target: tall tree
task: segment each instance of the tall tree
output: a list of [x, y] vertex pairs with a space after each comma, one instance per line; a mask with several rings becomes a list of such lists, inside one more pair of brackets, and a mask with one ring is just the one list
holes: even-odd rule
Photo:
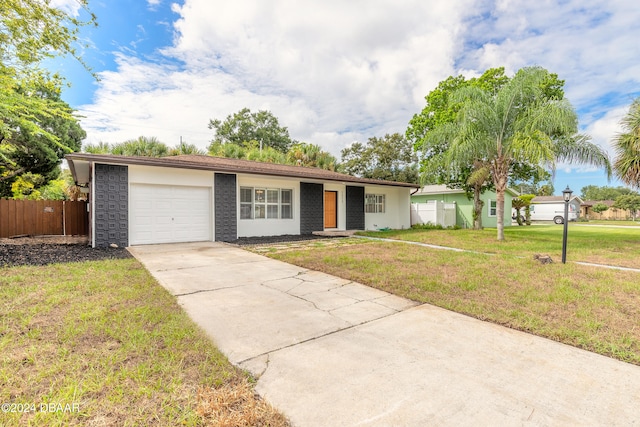
[[289, 147], [295, 142], [291, 140], [287, 127], [281, 126], [278, 120], [270, 111], [261, 110], [253, 114], [249, 108], [245, 108], [232, 115], [228, 115], [224, 121], [217, 119], [210, 120], [208, 127], [216, 132], [211, 144], [217, 144], [234, 143], [243, 146], [247, 146], [253, 141], [258, 141], [260, 150], [268, 146], [286, 154]]
[[417, 158], [413, 151], [412, 144], [402, 135], [398, 133], [387, 134], [383, 137], [370, 137], [365, 145], [357, 142], [342, 150], [341, 170], [347, 174], [369, 178], [402, 182], [417, 183], [419, 179], [417, 164]]
[[[493, 180], [483, 172], [488, 166], [481, 157], [468, 164], [458, 164], [452, 167], [446, 155], [452, 141], [442, 137], [444, 128], [455, 126], [458, 113], [462, 107], [462, 100], [453, 98], [453, 94], [465, 87], [472, 87], [494, 95], [511, 80], [504, 73], [504, 67], [488, 69], [480, 77], [467, 80], [463, 76], [451, 77], [441, 82], [426, 98], [427, 104], [420, 114], [416, 114], [410, 122], [406, 134], [409, 139], [413, 141], [416, 149], [421, 155], [421, 178], [423, 183], [445, 184], [450, 188], [459, 188], [465, 190], [468, 198], [474, 200], [474, 213], [482, 212], [481, 193], [494, 188]], [[512, 165], [510, 185], [532, 182], [536, 187], [541, 181], [548, 180], [550, 175], [539, 167], [516, 161]], [[537, 83], [545, 98], [558, 100], [564, 97], [564, 80], [559, 80], [557, 74], [549, 73]], [[481, 215], [474, 222], [474, 229], [482, 228]], [[535, 192], [554, 191], [551, 184]], [[485, 175], [488, 179], [484, 182], [479, 182], [477, 178]]]
[[613, 141], [613, 145], [615, 152], [614, 170], [616, 175], [625, 183], [635, 188], [640, 188], [640, 98], [636, 98], [631, 105], [628, 112], [621, 122], [623, 128], [623, 132], [617, 135]]
[[[42, 175], [45, 182], [52, 177], [51, 163], [55, 164], [54, 171], [62, 154], [76, 150], [75, 136], [68, 138], [63, 128], [68, 125], [70, 133], [78, 135], [82, 134], [69, 106], [60, 100], [60, 89], [63, 83], [62, 77], [56, 74], [52, 75], [41, 68], [41, 61], [58, 56], [73, 56], [87, 68], [76, 49], [80, 47], [78, 34], [81, 27], [88, 24], [96, 24], [95, 16], [88, 12], [86, 0], [78, 0], [77, 4], [89, 14], [88, 20], [83, 21], [53, 5], [51, 1], [33, 0], [0, 0], [0, 192], [6, 196], [11, 190], [11, 185], [21, 173], [29, 173], [33, 168], [33, 175]], [[58, 154], [58, 159], [53, 160], [53, 153]]]
[[[87, 68], [77, 51], [79, 44], [79, 29], [85, 25], [96, 25], [96, 17], [89, 13], [88, 19], [83, 21], [52, 5], [50, 1], [34, 0], [1, 0], [0, 5], [0, 141], [10, 138], [12, 134], [19, 130], [25, 130], [33, 134], [40, 134], [69, 152], [73, 150], [59, 141], [59, 137], [40, 125], [34, 117], [58, 117], [66, 119], [72, 119], [70, 111], [62, 104], [54, 99], [40, 96], [43, 91], [51, 93], [59, 90], [63, 80], [57, 75], [51, 75], [40, 68], [40, 64], [44, 59], [68, 55], [73, 56]], [[88, 12], [86, 0], [77, 0], [78, 5]], [[9, 160], [0, 152], [0, 160]]]
[[409, 123], [406, 133], [407, 138], [413, 143], [415, 149], [420, 155], [420, 176], [422, 184], [444, 184], [451, 188], [464, 189], [468, 198], [474, 201], [473, 214], [474, 229], [482, 229], [482, 210], [484, 204], [480, 196], [484, 191], [492, 189], [493, 185], [489, 177], [487, 165], [480, 158], [468, 165], [459, 165], [455, 168], [450, 168], [446, 161], [445, 156], [450, 144], [449, 140], [431, 137], [434, 130], [454, 123], [458, 112], [462, 106], [461, 102], [453, 102], [451, 94], [464, 87], [477, 87], [493, 93], [509, 81], [502, 67], [487, 70], [480, 77], [467, 80], [464, 76], [460, 75], [455, 77], [451, 76], [440, 82], [438, 86], [425, 97], [426, 105], [420, 113], [413, 116]]
[[471, 164], [481, 158], [489, 165], [496, 192], [497, 238], [504, 241], [504, 196], [514, 163], [520, 162], [543, 167], [555, 167], [556, 161], [563, 161], [593, 164], [604, 168], [610, 173], [610, 164], [605, 152], [585, 136], [577, 134], [577, 116], [568, 100], [550, 98], [543, 89], [545, 81], [550, 80], [550, 73], [539, 67], [523, 68], [506, 84], [499, 89], [495, 94], [477, 87], [463, 87], [453, 94], [454, 101], [463, 103], [456, 117], [456, 124], [443, 127], [437, 136], [452, 142], [445, 157], [451, 166]]

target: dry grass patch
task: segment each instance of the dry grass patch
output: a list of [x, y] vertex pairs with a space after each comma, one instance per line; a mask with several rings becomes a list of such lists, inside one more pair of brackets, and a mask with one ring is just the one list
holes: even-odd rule
[[268, 426], [275, 427], [288, 425], [287, 420], [270, 405], [256, 394], [252, 385], [245, 378], [236, 383], [228, 383], [216, 388], [210, 388], [201, 390], [198, 396], [198, 413], [206, 423], [220, 427], [264, 427]]
[[487, 255], [454, 252], [394, 243], [363, 243], [339, 248], [318, 248], [270, 254], [274, 258], [355, 281], [420, 302], [428, 303], [521, 330], [529, 332], [640, 365], [640, 282], [638, 273], [602, 269], [571, 264], [555, 264], [543, 265], [529, 258], [522, 259], [507, 255]]
[[[247, 374], [233, 367], [204, 334], [188, 317], [171, 294], [162, 288], [135, 259], [126, 259], [50, 265], [42, 267], [0, 268], [0, 403], [34, 405], [28, 412], [0, 412], [0, 425], [93, 425], [124, 426], [128, 425], [185, 426], [218, 425], [215, 418], [201, 416], [200, 407], [206, 404], [207, 391], [226, 386], [242, 385], [247, 382]], [[70, 411], [41, 411], [41, 404], [70, 405]], [[240, 410], [254, 411], [251, 407], [241, 406]]]

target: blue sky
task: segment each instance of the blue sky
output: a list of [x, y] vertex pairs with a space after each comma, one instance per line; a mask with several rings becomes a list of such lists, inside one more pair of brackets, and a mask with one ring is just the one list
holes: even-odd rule
[[[118, 142], [142, 135], [155, 136], [172, 146], [182, 139], [205, 149], [213, 135], [207, 127], [210, 118], [223, 118], [245, 107], [271, 110], [295, 139], [318, 144], [338, 157], [341, 149], [354, 142], [394, 132], [404, 132], [411, 117], [424, 107], [424, 96], [449, 75], [477, 76], [488, 68], [504, 66], [510, 75], [523, 66], [540, 65], [566, 79], [565, 92], [579, 114], [581, 130], [612, 154], [609, 144], [633, 98], [640, 96], [640, 10], [633, 0], [570, 0], [533, 2], [529, 0], [456, 0], [445, 2], [410, 0], [327, 1], [293, 0], [214, 2], [207, 0], [114, 0], [90, 2], [90, 8], [98, 16], [99, 27], [83, 30], [83, 38], [93, 46], [84, 51], [84, 59], [101, 78], [97, 83], [79, 65], [67, 60], [53, 60], [49, 67], [62, 71], [72, 85], [62, 97], [83, 115], [82, 126], [88, 132], [87, 143]], [[586, 166], [560, 164], [554, 182], [557, 194], [567, 185], [577, 192], [586, 185], [621, 185], [616, 179], [607, 183], [605, 173]], [[77, 10], [76, 0], [53, 0], [60, 7]]]

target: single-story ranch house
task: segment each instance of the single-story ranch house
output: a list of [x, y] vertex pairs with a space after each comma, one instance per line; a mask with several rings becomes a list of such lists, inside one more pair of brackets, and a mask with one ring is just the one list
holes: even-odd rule
[[206, 241], [233, 241], [240, 237], [310, 234], [315, 231], [388, 228], [401, 229], [410, 227], [410, 193], [417, 185], [356, 177], [320, 169], [197, 155], [185, 155], [160, 158], [74, 153], [66, 155], [75, 182], [89, 193], [90, 236], [92, 245], [98, 247], [114, 244], [125, 246], [160, 243]]

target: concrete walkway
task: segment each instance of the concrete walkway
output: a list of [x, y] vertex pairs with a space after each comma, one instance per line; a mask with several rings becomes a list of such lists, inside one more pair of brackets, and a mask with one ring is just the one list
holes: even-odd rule
[[257, 391], [289, 417], [294, 426], [539, 425], [640, 425], [640, 367], [624, 363], [552, 341], [481, 321], [428, 305], [422, 305], [349, 281], [266, 258], [229, 245], [207, 242], [186, 244], [140, 246], [129, 249], [171, 293], [233, 363], [251, 371], [258, 378]]

